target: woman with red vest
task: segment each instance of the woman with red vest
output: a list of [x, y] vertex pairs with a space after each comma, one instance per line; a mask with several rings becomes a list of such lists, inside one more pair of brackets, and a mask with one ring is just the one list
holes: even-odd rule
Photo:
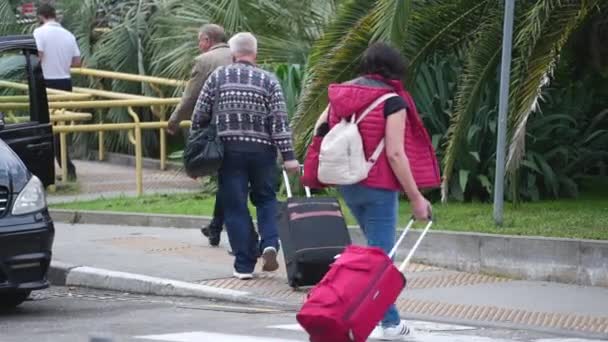
[[[360, 68], [360, 77], [342, 84], [332, 84], [329, 88], [329, 110], [322, 115], [315, 128], [318, 140], [344, 118], [348, 119], [355, 113], [360, 113], [377, 99], [388, 93], [395, 92], [401, 96], [389, 98], [383, 105], [378, 106], [359, 123], [359, 130], [363, 140], [365, 155], [369, 158], [380, 142], [385, 138], [385, 149], [370, 171], [368, 178], [357, 184], [340, 186], [339, 190], [352, 213], [357, 220], [367, 239], [368, 245], [383, 248], [388, 254], [395, 242], [399, 199], [399, 192], [404, 191], [409, 199], [415, 219], [427, 220], [431, 213], [431, 205], [417, 187], [434, 187], [439, 185], [440, 181], [438, 166], [430, 140], [417, 114], [411, 97], [405, 90], [400, 80], [406, 72], [406, 64], [397, 50], [384, 43], [375, 43], [368, 48], [363, 56]], [[382, 324], [382, 340], [400, 340], [411, 334], [410, 330], [401, 320], [397, 309], [394, 304], [385, 315]], [[318, 146], [319, 140], [309, 148], [307, 158], [319, 157], [317, 153], [311, 150]], [[411, 155], [416, 159], [415, 165], [411, 165], [405, 150], [415, 149]], [[406, 130], [407, 125], [412, 125], [415, 130]]]

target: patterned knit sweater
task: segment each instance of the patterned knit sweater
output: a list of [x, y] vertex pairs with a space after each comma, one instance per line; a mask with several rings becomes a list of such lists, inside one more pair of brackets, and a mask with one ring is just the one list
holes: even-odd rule
[[[246, 62], [239, 62], [226, 66], [220, 67], [213, 72], [203, 86], [192, 116], [192, 130], [199, 129], [207, 125], [211, 118], [216, 122], [218, 133], [227, 149], [249, 152], [268, 151], [274, 151], [274, 145], [278, 148], [285, 161], [294, 160], [294, 152], [284, 96], [280, 84], [274, 75]], [[214, 106], [216, 99], [218, 103]]]

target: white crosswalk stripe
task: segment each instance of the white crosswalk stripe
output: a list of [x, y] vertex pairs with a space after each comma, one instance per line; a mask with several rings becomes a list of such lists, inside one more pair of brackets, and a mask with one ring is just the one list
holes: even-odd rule
[[[202, 341], [225, 342], [300, 342], [308, 340], [303, 329], [297, 324], [289, 324], [285, 325], [275, 325], [266, 327], [269, 329], [290, 331], [302, 333], [302, 338], [297, 340], [291, 339], [274, 338], [259, 336], [249, 336], [200, 331], [172, 333], [159, 335], [136, 336], [137, 339], [152, 341], [175, 342], [198, 342]], [[515, 340], [500, 338], [493, 338], [481, 336], [477, 336], [472, 332], [479, 329], [471, 326], [444, 324], [419, 321], [407, 321], [408, 326], [414, 329], [415, 335], [409, 340], [419, 342], [516, 342]], [[532, 342], [599, 342], [594, 340], [571, 338], [550, 338], [548, 339], [539, 339]], [[380, 332], [377, 328], [370, 337], [370, 341], [378, 338]]]
[[[406, 321], [407, 325], [414, 330], [414, 335], [411, 341], [422, 342], [516, 342], [515, 340], [485, 337], [481, 336], [475, 336], [471, 334], [466, 334], [466, 331], [478, 330], [478, 328], [469, 326], [445, 324], [420, 321]], [[562, 338], [555, 338], [551, 339], [540, 339], [533, 342], [600, 342], [597, 340]], [[288, 325], [277, 325], [269, 327], [270, 328], [305, 332], [298, 324], [290, 324]], [[370, 336], [371, 340], [377, 339], [381, 333], [377, 328]], [[459, 331], [459, 333], [449, 333]]]
[[[478, 328], [468, 326], [441, 324], [437, 323], [417, 321], [407, 321], [408, 326], [414, 330], [415, 334], [411, 340], [414, 340], [418, 342], [512, 342], [508, 340], [466, 335], [462, 333], [456, 334], [447, 332], [474, 330]], [[295, 331], [304, 331], [298, 324], [291, 324], [289, 325], [282, 325], [272, 326], [271, 328], [281, 329]], [[371, 334], [370, 339], [374, 340], [380, 337], [380, 330], [377, 329]]]
[[302, 342], [297, 340], [282, 339], [278, 338], [260, 337], [247, 336], [227, 334], [204, 332], [188, 332], [171, 334], [159, 335], [140, 336], [136, 337], [138, 339], [160, 341], [167, 342], [201, 342], [205, 341], [214, 342], [289, 342]]

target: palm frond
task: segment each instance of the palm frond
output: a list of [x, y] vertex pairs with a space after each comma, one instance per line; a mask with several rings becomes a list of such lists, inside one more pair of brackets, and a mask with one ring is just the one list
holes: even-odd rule
[[[20, 82], [24, 80], [24, 77], [26, 68], [25, 59], [22, 55], [12, 54], [3, 54], [0, 58], [0, 79], [5, 80], [12, 80]], [[15, 90], [10, 88], [6, 88], [4, 95], [9, 95], [14, 94]], [[21, 91], [17, 92], [21, 94]]]
[[330, 24], [323, 37], [315, 45], [309, 58], [309, 68], [304, 83], [304, 87], [294, 120], [294, 130], [296, 137], [296, 150], [299, 155], [303, 155], [312, 135], [313, 124], [327, 103], [327, 88], [330, 83], [344, 81], [352, 77], [356, 71], [355, 67], [362, 53], [367, 47], [372, 36], [373, 18], [370, 12], [372, 5], [370, 1], [351, 0], [342, 4], [338, 9], [335, 21]]
[[280, 63], [301, 64], [305, 64], [312, 44], [310, 40], [295, 37], [291, 38], [287, 38], [280, 36], [260, 36], [258, 39], [259, 48], [258, 53], [258, 60], [262, 63]]
[[94, 49], [95, 35], [94, 30], [97, 25], [97, 17], [98, 9], [105, 0], [82, 0], [84, 1], [79, 1], [75, 9], [65, 11], [71, 15], [71, 17], [64, 18], [66, 27], [70, 27], [74, 35], [76, 36], [82, 57], [88, 67], [94, 68], [98, 65], [94, 57]]
[[518, 168], [525, 152], [526, 125], [530, 116], [538, 109], [542, 89], [549, 81], [552, 71], [555, 67], [561, 51], [570, 36], [597, 4], [599, 0], [583, 1], [570, 1], [546, 0], [538, 3], [530, 10], [515, 39], [514, 46], [518, 54], [513, 63], [514, 76], [512, 83], [511, 109], [509, 114], [510, 140], [507, 166], [507, 170], [511, 173]]
[[31, 34], [35, 28], [38, 24], [37, 20], [29, 20], [18, 22], [17, 18], [17, 14], [15, 11], [16, 5], [10, 1], [3, 0], [5, 1], [0, 2], [0, 36], [5, 35], [27, 34]]
[[212, 1], [207, 3], [208, 8], [214, 13], [213, 18], [216, 22], [222, 22], [227, 32], [237, 32], [241, 30], [250, 30], [247, 18], [249, 17], [247, 8], [251, 1], [249, 0], [221, 0], [217, 3]]
[[259, 13], [265, 13], [267, 17], [255, 16], [251, 18], [250, 25], [255, 28], [259, 43], [259, 58], [265, 62], [282, 63], [305, 64], [312, 45], [321, 36], [324, 27], [328, 22], [335, 10], [333, 1], [324, 1], [314, 0], [310, 1], [280, 0], [271, 1], [265, 0], [259, 0], [256, 7]]
[[[127, 4], [123, 2], [119, 9], [113, 8], [112, 12], [122, 15], [119, 23], [115, 18], [109, 32], [104, 33], [96, 43], [90, 59], [96, 61], [97, 68], [142, 75], [147, 75], [150, 67], [151, 54], [149, 48], [151, 44], [149, 34], [154, 30], [150, 23], [154, 22], [151, 18], [158, 9], [156, 0], [143, 0]], [[114, 80], [104, 82], [106, 89], [119, 92], [155, 96], [157, 95], [148, 84]], [[131, 147], [125, 131], [117, 133], [109, 133], [106, 138], [110, 150], [119, 151], [130, 151]], [[116, 122], [128, 122], [132, 120], [125, 109], [118, 108], [109, 110], [104, 116], [105, 121]], [[144, 153], [149, 156], [156, 151], [158, 144], [158, 139], [155, 132], [151, 131], [144, 132], [145, 149]], [[151, 120], [152, 116], [149, 109], [143, 109], [138, 112], [142, 121]]]
[[471, 50], [466, 59], [459, 81], [455, 110], [451, 117], [451, 122], [448, 132], [445, 155], [443, 162], [442, 200], [447, 201], [449, 186], [454, 168], [461, 153], [462, 148], [466, 145], [464, 141], [470, 125], [480, 102], [484, 88], [490, 80], [495, 79], [501, 50], [500, 46], [502, 33], [502, 29], [500, 17], [501, 11], [495, 9], [488, 16], [485, 22], [481, 24], [477, 32], [477, 38], [473, 44], [476, 48]]
[[151, 21], [152, 32], [150, 32], [152, 61], [151, 66], [155, 75], [176, 79], [188, 79], [194, 58], [200, 53], [197, 44], [199, 30], [202, 25], [212, 21], [212, 14], [207, 7], [202, 7], [198, 1], [190, 0], [183, 1], [175, 0], [166, 1], [163, 6]]
[[425, 60], [430, 54], [449, 49], [462, 40], [470, 32], [475, 32], [490, 7], [495, 5], [491, 0], [461, 0], [457, 1], [449, 0], [430, 5], [426, 4], [418, 4], [412, 14], [410, 28], [410, 33], [406, 39], [402, 40], [404, 53], [410, 60], [410, 73], [415, 74], [418, 65]]
[[16, 14], [13, 7], [9, 1], [2, 1], [0, 4], [0, 35], [7, 35], [11, 34], [16, 33], [17, 23], [16, 18]]
[[393, 0], [378, 0], [377, 5], [373, 12], [373, 20], [375, 24], [373, 29], [374, 33], [372, 40], [378, 40], [390, 42], [404, 42], [407, 35], [413, 4], [413, 0], [401, 0], [397, 1]]
[[202, 7], [199, 0], [187, 0], [183, 1], [167, 0], [164, 2], [164, 15], [156, 15], [154, 20], [159, 22], [152, 25], [154, 31], [151, 35], [153, 46], [153, 69], [155, 73], [168, 77], [184, 79], [188, 77], [194, 57], [199, 53], [197, 45], [197, 36], [200, 26], [206, 23], [215, 22], [224, 26], [229, 35], [242, 30], [250, 30], [257, 36], [259, 43], [259, 59], [261, 63], [284, 63], [305, 64], [312, 44], [321, 35], [324, 26], [332, 15], [334, 8], [334, 1], [313, 0], [309, 1], [284, 0], [222, 1], [214, 3], [209, 2]]

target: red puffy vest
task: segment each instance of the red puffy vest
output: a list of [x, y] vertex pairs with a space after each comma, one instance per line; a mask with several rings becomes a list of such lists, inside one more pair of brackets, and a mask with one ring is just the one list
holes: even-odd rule
[[[329, 121], [330, 129], [343, 118], [347, 118], [354, 113], [359, 113], [379, 97], [390, 92], [397, 92], [408, 104], [404, 146], [414, 178], [419, 188], [435, 188], [440, 186], [441, 182], [439, 166], [431, 140], [420, 118], [411, 95], [404, 88], [399, 80], [384, 80], [379, 76], [370, 75], [342, 84], [332, 84], [329, 88], [329, 100], [330, 104]], [[371, 156], [378, 144], [384, 136], [386, 120], [384, 116], [384, 104], [371, 112], [358, 126], [362, 136], [364, 148], [367, 157]], [[389, 163], [386, 153], [382, 153], [366, 179], [361, 184], [374, 188], [401, 191], [402, 189]], [[320, 145], [320, 137], [316, 137], [307, 152], [305, 163], [305, 174], [302, 181], [305, 185], [315, 188], [322, 186], [316, 178], [316, 166], [318, 166], [318, 149]]]

